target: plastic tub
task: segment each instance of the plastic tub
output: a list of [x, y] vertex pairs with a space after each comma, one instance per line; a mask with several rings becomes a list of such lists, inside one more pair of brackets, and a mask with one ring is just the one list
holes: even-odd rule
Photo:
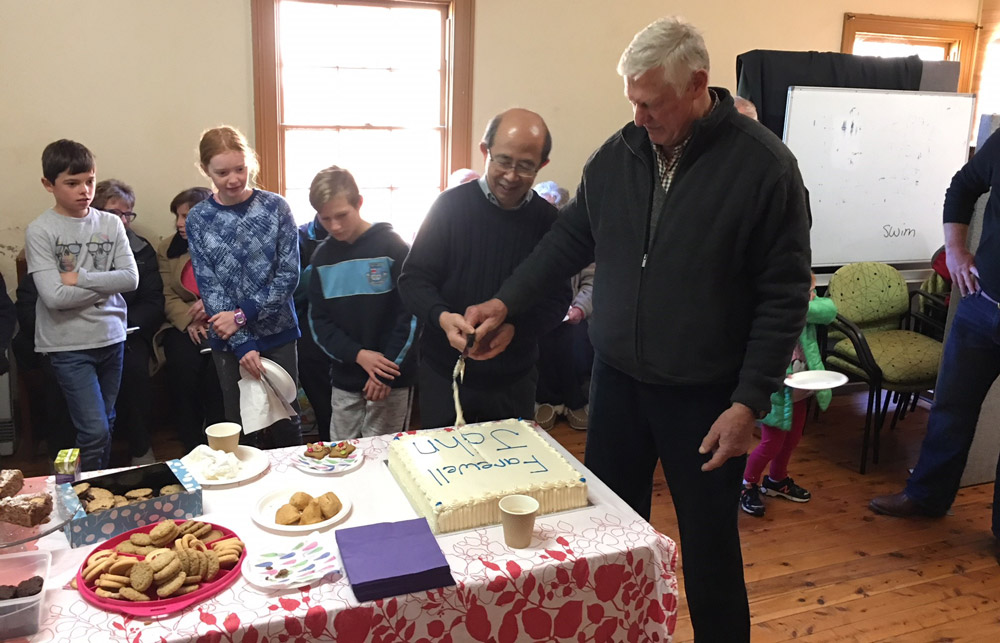
[[[0, 636], [6, 639], [29, 636], [37, 633], [40, 627], [40, 620], [45, 592], [44, 588], [37, 595], [0, 601]], [[34, 576], [39, 576], [44, 580], [48, 577], [51, 560], [49, 551], [31, 551], [0, 555], [0, 577], [2, 584], [15, 585]]]

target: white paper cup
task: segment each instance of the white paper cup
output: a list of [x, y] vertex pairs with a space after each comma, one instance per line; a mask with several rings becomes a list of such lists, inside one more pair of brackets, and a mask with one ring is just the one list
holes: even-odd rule
[[205, 431], [209, 447], [213, 449], [230, 453], [236, 453], [239, 443], [239, 439], [242, 428], [240, 424], [228, 422], [224, 422], [208, 426]]
[[529, 496], [523, 495], [509, 495], [502, 498], [499, 502], [504, 538], [506, 545], [512, 548], [527, 548], [531, 542], [535, 518], [539, 509], [539, 504], [537, 500]]

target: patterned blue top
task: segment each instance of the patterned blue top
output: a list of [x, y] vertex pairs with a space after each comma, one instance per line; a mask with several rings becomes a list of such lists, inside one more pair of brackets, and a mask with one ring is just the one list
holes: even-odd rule
[[264, 351], [299, 338], [299, 329], [292, 296], [299, 280], [299, 262], [297, 230], [289, 205], [281, 195], [255, 189], [250, 199], [232, 206], [222, 205], [212, 198], [202, 201], [190, 210], [186, 224], [191, 259], [197, 283], [208, 315], [241, 308], [248, 322], [226, 342], [213, 333], [209, 337], [214, 349], [232, 351], [240, 358], [251, 350]]

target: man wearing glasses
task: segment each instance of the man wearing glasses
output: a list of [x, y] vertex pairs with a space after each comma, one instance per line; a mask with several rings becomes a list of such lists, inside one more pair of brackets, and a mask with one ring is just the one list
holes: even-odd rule
[[[453, 426], [457, 416], [452, 388], [452, 373], [473, 329], [463, 318], [466, 307], [491, 297], [522, 260], [527, 257], [556, 220], [557, 210], [530, 189], [540, 169], [548, 163], [552, 142], [547, 126], [539, 115], [517, 107], [497, 115], [489, 122], [480, 146], [486, 166], [483, 177], [444, 191], [432, 206], [413, 243], [398, 283], [403, 302], [426, 326], [420, 340], [419, 403], [422, 427]], [[538, 337], [561, 323], [572, 294], [566, 282], [548, 292], [531, 311], [507, 319], [489, 338], [510, 347], [501, 354], [489, 350], [490, 341], [478, 341], [459, 389], [464, 418], [471, 423], [520, 417], [533, 418]]]

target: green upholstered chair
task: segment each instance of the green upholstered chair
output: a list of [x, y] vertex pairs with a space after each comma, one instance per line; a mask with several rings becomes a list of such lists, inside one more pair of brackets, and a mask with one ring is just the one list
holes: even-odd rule
[[893, 424], [904, 415], [910, 399], [922, 392], [934, 388], [943, 345], [938, 340], [912, 330], [911, 297], [921, 295], [918, 290], [911, 295], [901, 274], [888, 264], [875, 262], [860, 262], [842, 267], [831, 276], [827, 294], [837, 304], [838, 316], [830, 328], [845, 337], [837, 341], [826, 353], [826, 366], [869, 384], [869, 395], [862, 447], [860, 471], [865, 474], [869, 448], [874, 433], [873, 462], [878, 463], [880, 435], [892, 393], [897, 398]]

